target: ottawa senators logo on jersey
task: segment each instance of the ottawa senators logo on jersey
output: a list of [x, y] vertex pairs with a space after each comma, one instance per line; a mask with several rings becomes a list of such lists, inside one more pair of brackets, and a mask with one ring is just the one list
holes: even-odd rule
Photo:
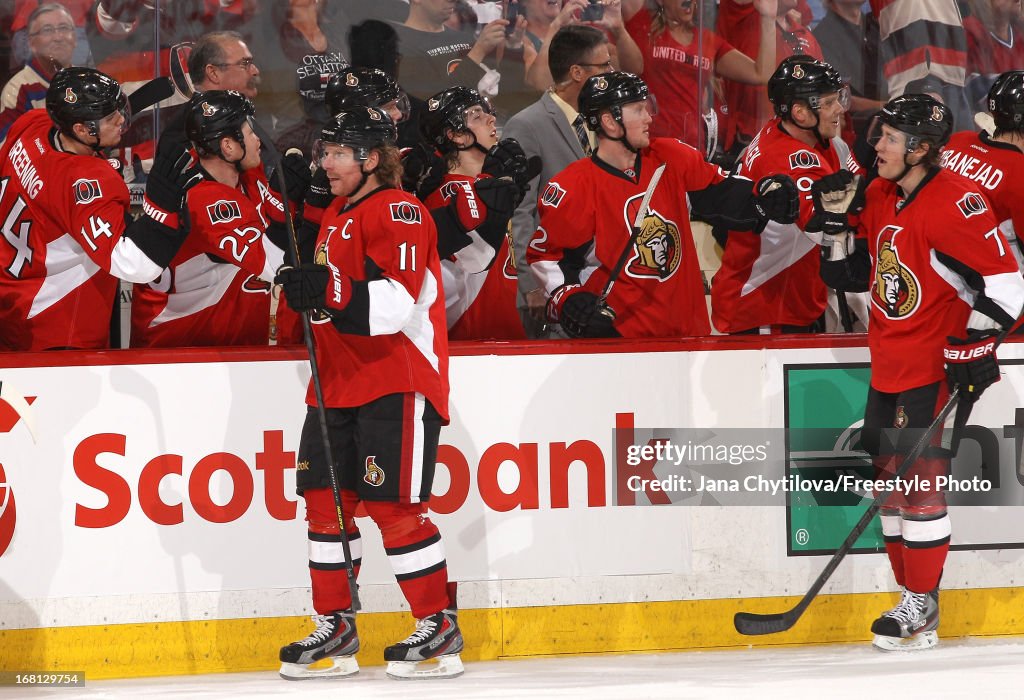
[[984, 198], [978, 193], [967, 193], [957, 202], [957, 206], [966, 219], [972, 216], [981, 214], [988, 210], [987, 204]]
[[220, 200], [207, 206], [207, 212], [212, 224], [224, 223], [232, 221], [236, 219], [241, 219], [240, 207], [237, 201], [231, 200]]
[[397, 202], [389, 204], [391, 219], [396, 222], [407, 224], [418, 224], [422, 221], [420, 208], [416, 205], [409, 202]]
[[249, 275], [241, 286], [241, 291], [244, 293], [263, 294], [269, 294], [272, 286], [266, 281], [255, 275]]
[[919, 307], [920, 297], [920, 284], [915, 274], [900, 261], [897, 248], [894, 244], [894, 237], [903, 228], [894, 226], [887, 226], [879, 235], [880, 245], [877, 254], [874, 279], [871, 292], [872, 303], [882, 311], [888, 318], [900, 320], [910, 317]]
[[385, 479], [385, 473], [375, 462], [375, 456], [371, 455], [366, 458], [365, 463], [365, 473], [363, 477], [363, 481], [371, 486], [378, 487], [384, 483]]
[[[679, 267], [682, 255], [681, 235], [677, 225], [661, 216], [657, 211], [650, 209], [641, 222], [634, 246], [635, 256], [627, 263], [626, 270], [627, 274], [633, 277], [665, 280], [671, 277]], [[624, 210], [627, 225], [631, 226], [643, 197], [641, 194], [627, 200]]]
[[800, 150], [789, 155], [789, 161], [790, 169], [807, 169], [820, 167], [820, 160], [818, 155], [808, 150]]
[[541, 197], [541, 204], [554, 208], [558, 208], [566, 193], [564, 189], [555, 182], [550, 181]]
[[98, 180], [82, 178], [77, 180], [73, 184], [73, 188], [76, 204], [87, 204], [101, 197], [102, 193]]

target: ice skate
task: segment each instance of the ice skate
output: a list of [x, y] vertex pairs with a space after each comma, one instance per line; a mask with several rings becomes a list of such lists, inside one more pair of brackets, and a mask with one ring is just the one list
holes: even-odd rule
[[388, 663], [387, 672], [388, 677], [398, 680], [435, 678], [452, 678], [463, 674], [464, 668], [459, 654], [463, 648], [463, 638], [458, 627], [456, 610], [448, 609], [416, 621], [416, 631], [406, 639], [385, 649], [384, 656]]
[[937, 628], [939, 624], [938, 587], [929, 593], [915, 593], [904, 589], [900, 602], [896, 607], [882, 614], [871, 626], [871, 630], [875, 635], [872, 643], [876, 648], [886, 651], [909, 651], [927, 649], [933, 647], [938, 643]]
[[[287, 645], [281, 648], [279, 658], [282, 663], [279, 673], [284, 680], [302, 680], [314, 678], [340, 678], [356, 674], [359, 670], [358, 664], [354, 656], [359, 649], [359, 641], [355, 623], [355, 614], [350, 611], [342, 611], [324, 615], [315, 615], [311, 618], [316, 625], [316, 630], [304, 639]], [[312, 664], [323, 659], [330, 659], [333, 666], [312, 668]]]

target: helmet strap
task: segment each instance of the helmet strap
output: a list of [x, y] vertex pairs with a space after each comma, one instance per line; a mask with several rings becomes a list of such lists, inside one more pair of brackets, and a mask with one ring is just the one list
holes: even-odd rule
[[86, 142], [76, 136], [72, 127], [69, 134], [59, 129], [58, 133], [67, 137], [91, 149], [96, 157], [106, 158], [112, 148], [101, 146], [98, 126], [96, 120], [91, 120], [86, 122], [77, 122], [88, 126], [90, 135], [96, 140], [91, 143]]
[[813, 133], [818, 143], [823, 147], [828, 147], [828, 141], [825, 140], [820, 131], [820, 115], [817, 108], [811, 107], [808, 103], [807, 108], [815, 116], [815, 121], [813, 125], [808, 127], [798, 124], [793, 118], [793, 106], [790, 104], [789, 113], [789, 117], [787, 121], [797, 128]]
[[633, 153], [638, 153], [639, 149], [633, 146], [628, 140], [627, 131], [622, 119], [621, 106], [616, 105], [608, 109], [613, 119], [622, 129], [622, 136], [616, 137], [609, 134], [605, 130], [599, 118], [598, 125], [600, 132], [606, 139], [619, 142], [629, 151]]

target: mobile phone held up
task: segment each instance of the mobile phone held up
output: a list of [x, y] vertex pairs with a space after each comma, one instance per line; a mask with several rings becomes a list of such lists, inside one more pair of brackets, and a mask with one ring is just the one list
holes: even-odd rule
[[508, 20], [508, 24], [505, 29], [506, 36], [509, 36], [514, 33], [518, 18], [521, 14], [520, 3], [516, 0], [508, 0], [505, 10], [504, 19]]
[[580, 22], [592, 22], [599, 21], [603, 19], [605, 9], [602, 0], [589, 0], [588, 6], [583, 9], [580, 15]]

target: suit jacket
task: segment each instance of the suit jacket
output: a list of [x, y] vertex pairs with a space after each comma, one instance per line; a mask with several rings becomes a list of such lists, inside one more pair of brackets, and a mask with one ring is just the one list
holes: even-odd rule
[[512, 233], [519, 292], [516, 302], [520, 308], [525, 308], [525, 295], [540, 286], [532, 274], [526, 261], [526, 250], [539, 222], [537, 210], [538, 199], [551, 179], [571, 163], [586, 156], [575, 132], [567, 120], [564, 113], [554, 101], [549, 92], [545, 92], [540, 99], [513, 116], [507, 123], [502, 132], [502, 138], [511, 137], [517, 139], [528, 157], [536, 155], [542, 157], [543, 165], [541, 173], [531, 182], [528, 193], [513, 215], [512, 224]]

